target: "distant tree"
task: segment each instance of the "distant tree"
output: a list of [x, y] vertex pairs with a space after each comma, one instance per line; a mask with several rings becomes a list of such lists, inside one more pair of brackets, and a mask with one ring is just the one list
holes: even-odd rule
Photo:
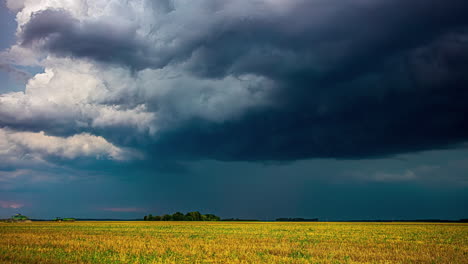
[[177, 212], [172, 215], [172, 220], [175, 221], [185, 221], [185, 215], [179, 212]]
[[205, 217], [206, 220], [204, 221], [220, 221], [220, 217], [217, 216], [213, 214], [206, 214]]
[[23, 215], [19, 213], [18, 213], [11, 218], [11, 219], [17, 221], [22, 221], [29, 220], [29, 218], [28, 217]]
[[202, 221], [202, 216], [200, 212], [196, 211], [194, 212], [190, 212], [186, 214], [187, 221]]
[[143, 220], [148, 221], [218, 221], [222, 220], [218, 216], [211, 214], [202, 215], [200, 212], [196, 211], [194, 212], [189, 212], [184, 215], [183, 213], [179, 212], [177, 212], [172, 215], [164, 214], [166, 215], [160, 216], [154, 216], [151, 214], [147, 215], [149, 216], [144, 216]]
[[187, 213], [185, 216], [185, 221], [194, 221], [192, 216]]
[[162, 221], [172, 221], [173, 219], [171, 215], [166, 214], [162, 216]]

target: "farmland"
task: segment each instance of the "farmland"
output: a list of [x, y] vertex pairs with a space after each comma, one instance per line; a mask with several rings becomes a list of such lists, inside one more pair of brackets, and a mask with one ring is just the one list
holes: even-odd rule
[[34, 222], [30, 223], [0, 223], [0, 263], [238, 263], [468, 263], [468, 224], [402, 223], [292, 223], [264, 222], [77, 222], [71, 223]]

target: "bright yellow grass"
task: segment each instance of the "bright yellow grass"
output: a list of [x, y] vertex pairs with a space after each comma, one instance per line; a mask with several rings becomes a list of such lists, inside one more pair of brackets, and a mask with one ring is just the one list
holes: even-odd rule
[[468, 263], [468, 225], [464, 224], [367, 223], [271, 223], [239, 222], [79, 222], [72, 223], [35, 222], [31, 223], [0, 223], [0, 263], [157, 263]]

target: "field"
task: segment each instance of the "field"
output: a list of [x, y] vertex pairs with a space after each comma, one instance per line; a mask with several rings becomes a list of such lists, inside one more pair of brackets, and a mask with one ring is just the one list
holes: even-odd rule
[[78, 222], [73, 223], [34, 222], [30, 223], [0, 223], [0, 263], [238, 263], [468, 263], [468, 224], [395, 223], [295, 223], [223, 222]]

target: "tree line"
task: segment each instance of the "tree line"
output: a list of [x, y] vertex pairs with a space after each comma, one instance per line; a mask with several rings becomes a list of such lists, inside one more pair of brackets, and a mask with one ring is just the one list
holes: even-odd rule
[[177, 212], [171, 215], [170, 214], [166, 214], [161, 216], [156, 215], [154, 216], [150, 214], [146, 216], [146, 214], [143, 219], [145, 221], [221, 221], [220, 217], [217, 216], [213, 214], [201, 214], [200, 212], [196, 211], [194, 212], [189, 212], [185, 214], [181, 213], [182, 212]]

